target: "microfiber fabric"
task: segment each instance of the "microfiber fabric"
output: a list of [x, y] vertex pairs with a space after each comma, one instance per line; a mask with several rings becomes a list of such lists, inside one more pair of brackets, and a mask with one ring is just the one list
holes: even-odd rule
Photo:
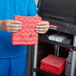
[[43, 64], [42, 63], [40, 67], [42, 67], [43, 69], [43, 67], [48, 69], [51, 70], [60, 71], [64, 69], [64, 67], [58, 68], [52, 67], [54, 66], [49, 66], [49, 67]]
[[38, 33], [36, 33], [35, 29], [37, 25], [37, 24], [41, 22], [41, 17], [35, 17], [27, 16], [29, 17], [21, 16], [15, 16], [15, 20], [21, 21], [22, 23], [22, 29], [17, 32], [13, 33], [12, 36], [12, 44], [15, 45], [31, 45], [38, 44]]
[[60, 69], [56, 70], [55, 70], [51, 68], [51, 69], [44, 67], [40, 67], [40, 69], [51, 73], [59, 75], [63, 73], [64, 69], [58, 70]]
[[41, 60], [41, 62], [40, 69], [51, 73], [59, 75], [63, 72], [65, 68], [65, 64], [66, 62], [65, 58], [58, 57], [50, 54], [51, 55], [49, 55], [45, 58]]
[[42, 63], [48, 66], [48, 67], [51, 66], [56, 67], [54, 68], [59, 68], [63, 67], [66, 62], [66, 59], [64, 58], [58, 57], [51, 54], [49, 55], [45, 58], [41, 60], [41, 64]]

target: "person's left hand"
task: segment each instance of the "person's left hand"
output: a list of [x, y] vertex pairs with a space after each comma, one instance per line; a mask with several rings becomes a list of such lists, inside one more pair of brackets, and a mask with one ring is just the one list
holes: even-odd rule
[[37, 23], [39, 24], [35, 27], [37, 28], [35, 29], [37, 33], [43, 34], [47, 32], [49, 28], [49, 22], [47, 21], [41, 21], [41, 23]]

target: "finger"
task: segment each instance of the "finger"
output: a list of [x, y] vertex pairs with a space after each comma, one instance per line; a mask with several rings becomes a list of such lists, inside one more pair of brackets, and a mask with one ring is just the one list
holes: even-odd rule
[[10, 23], [15, 24], [22, 24], [22, 22], [20, 21], [14, 20], [10, 20]]
[[10, 30], [7, 32], [18, 32], [20, 30]]
[[13, 32], [18, 32], [20, 30], [12, 30], [14, 31], [10, 31]]
[[17, 28], [19, 27], [23, 27], [22, 26], [21, 24], [10, 24], [9, 28], [10, 27]]
[[20, 30], [21, 29], [11, 29], [7, 31], [11, 32], [16, 32]]
[[44, 29], [49, 28], [49, 25], [43, 25], [39, 26], [36, 26], [37, 29]]
[[36, 31], [42, 31], [40, 32], [44, 31], [48, 31], [48, 29], [36, 29]]
[[41, 31], [35, 31], [38, 33], [43, 34], [47, 32], [48, 31], [39, 32]]
[[22, 28], [20, 27], [16, 28], [11, 28], [11, 30], [20, 30]]
[[6, 32], [11, 32], [20, 30], [22, 28], [4, 28], [3, 30]]
[[20, 30], [13, 30], [11, 29], [7, 30], [6, 29], [3, 31], [8, 32], [16, 32]]
[[47, 30], [43, 30], [39, 31], [41, 30], [36, 30], [37, 33], [42, 33], [40, 32], [45, 33], [47, 32]]
[[40, 25], [45, 24], [49, 25], [49, 22], [47, 21], [40, 21], [42, 22], [37, 24]]

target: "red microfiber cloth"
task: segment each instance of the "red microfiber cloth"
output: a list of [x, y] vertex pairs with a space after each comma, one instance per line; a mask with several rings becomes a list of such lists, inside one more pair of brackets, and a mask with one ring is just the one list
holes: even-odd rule
[[40, 67], [40, 69], [48, 72], [54, 74], [58, 75], [62, 74], [62, 73], [64, 70], [65, 69], [59, 70], [60, 69], [56, 70], [51, 69], [44, 67]]
[[41, 22], [41, 17], [33, 17], [27, 16], [29, 17], [21, 16], [15, 16], [15, 20], [21, 21], [23, 24], [21, 25], [23, 25], [21, 30], [19, 30], [19, 31], [12, 34], [12, 44], [15, 45], [31, 45], [38, 44], [38, 33], [36, 33], [35, 29], [37, 25], [37, 24]]
[[67, 59], [59, 57], [49, 54], [51, 55], [49, 55], [45, 58], [41, 60], [41, 64], [40, 69], [51, 73], [59, 75], [64, 71], [66, 60]]

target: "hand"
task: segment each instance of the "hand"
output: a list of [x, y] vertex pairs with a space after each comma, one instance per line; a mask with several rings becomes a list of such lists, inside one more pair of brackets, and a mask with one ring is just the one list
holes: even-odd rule
[[1, 30], [3, 30], [7, 32], [16, 32], [20, 30], [22, 26], [22, 22], [14, 20], [5, 20], [1, 21], [1, 25], [0, 23], [1, 27], [0, 25]]
[[41, 23], [39, 23], [36, 27], [36, 32], [42, 34], [46, 33], [48, 31], [49, 27], [49, 22], [47, 21], [41, 21]]

